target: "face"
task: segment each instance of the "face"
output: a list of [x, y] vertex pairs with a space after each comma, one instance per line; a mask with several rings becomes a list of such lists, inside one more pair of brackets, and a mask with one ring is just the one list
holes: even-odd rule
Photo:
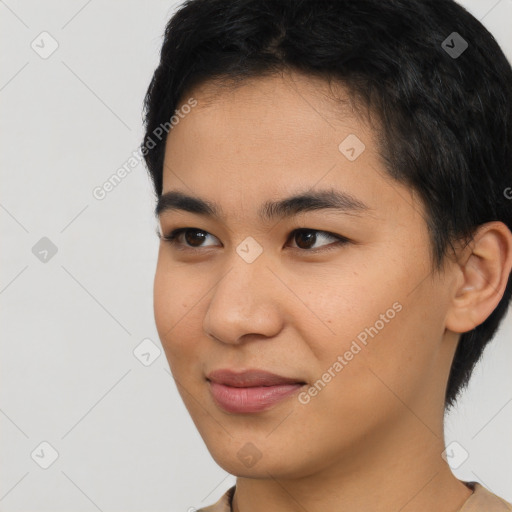
[[[220, 466], [239, 477], [304, 476], [342, 463], [345, 469], [381, 446], [391, 446], [418, 429], [437, 429], [452, 352], [443, 341], [445, 334], [444, 320], [449, 299], [442, 278], [431, 273], [430, 248], [424, 210], [413, 192], [389, 178], [379, 157], [374, 133], [365, 123], [329, 96], [328, 85], [319, 79], [291, 74], [249, 80], [237, 88], [216, 89], [207, 83], [190, 94], [198, 103], [170, 130], [166, 147], [162, 193], [179, 192], [217, 206], [215, 213], [190, 208], [192, 202], [161, 201], [160, 228], [164, 236], [185, 227], [172, 241], [161, 240], [154, 286], [154, 304], [157, 329], [180, 394], [209, 451]], [[296, 384], [245, 382], [245, 391], [209, 381], [210, 372], [225, 368], [237, 373], [258, 369], [291, 379]], [[269, 207], [294, 196], [313, 196]]]

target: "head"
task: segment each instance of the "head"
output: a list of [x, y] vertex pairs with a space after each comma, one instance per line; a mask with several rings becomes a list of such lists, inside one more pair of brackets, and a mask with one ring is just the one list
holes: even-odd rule
[[[226, 450], [230, 438], [275, 455], [268, 468], [276, 469], [284, 459], [310, 469], [377, 438], [392, 425], [404, 427], [412, 411], [433, 428], [460, 393], [505, 314], [511, 297], [512, 235], [512, 69], [495, 40], [479, 22], [452, 0], [329, 1], [255, 0], [189, 0], [167, 24], [161, 57], [146, 96], [146, 133], [142, 148], [159, 203], [160, 232], [165, 236], [182, 227], [172, 241], [162, 239], [155, 278], [155, 318], [161, 341], [185, 404], [214, 457], [233, 473], [245, 470]], [[305, 383], [298, 396], [259, 414], [232, 414], [217, 408], [209, 392], [208, 372], [225, 367], [265, 369]], [[446, 46], [462, 48], [459, 33], [469, 46], [457, 57]], [[312, 450], [294, 451], [289, 439]]]

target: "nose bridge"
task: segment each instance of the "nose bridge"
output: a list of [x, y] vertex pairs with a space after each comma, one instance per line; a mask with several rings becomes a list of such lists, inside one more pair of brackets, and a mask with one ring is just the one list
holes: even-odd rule
[[260, 255], [254, 260], [243, 258], [251, 252], [243, 250], [248, 248], [242, 242], [229, 261], [229, 267], [214, 287], [211, 294], [204, 320], [204, 332], [226, 343], [235, 343], [246, 334], [260, 334], [270, 337], [275, 335], [281, 328], [280, 308], [278, 302], [276, 283], [271, 281], [276, 279], [267, 267], [267, 261]]

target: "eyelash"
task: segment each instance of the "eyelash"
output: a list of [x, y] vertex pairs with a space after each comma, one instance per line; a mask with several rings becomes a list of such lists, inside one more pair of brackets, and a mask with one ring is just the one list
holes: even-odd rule
[[[303, 249], [296, 247], [292, 247], [293, 250], [304, 251], [310, 253], [318, 253], [330, 251], [351, 242], [348, 238], [325, 231], [307, 228], [297, 228], [290, 233], [287, 240], [290, 240], [296, 233], [303, 232], [321, 233], [337, 240], [336, 242], [326, 245], [316, 249]], [[207, 249], [213, 246], [199, 247], [193, 247], [181, 244], [177, 239], [182, 234], [188, 231], [194, 231], [211, 235], [211, 234], [204, 230], [190, 227], [191, 228], [179, 228], [172, 230], [169, 234], [163, 235], [157, 231], [158, 237], [163, 241], [173, 246], [176, 250], [198, 252], [196, 251]]]

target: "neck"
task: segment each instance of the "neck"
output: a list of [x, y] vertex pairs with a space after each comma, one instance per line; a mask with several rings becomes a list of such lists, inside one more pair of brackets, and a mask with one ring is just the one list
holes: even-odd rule
[[300, 476], [282, 478], [268, 470], [269, 478], [252, 478], [238, 477], [233, 502], [233, 512], [276, 512], [342, 510], [346, 512], [359, 512], [366, 509], [375, 512], [456, 512], [473, 492], [455, 477], [441, 455], [444, 449], [443, 428], [442, 421], [434, 427], [426, 425], [415, 415], [408, 410], [400, 425], [392, 424], [370, 440], [365, 438], [353, 444], [334, 463], [315, 472], [304, 471]]

